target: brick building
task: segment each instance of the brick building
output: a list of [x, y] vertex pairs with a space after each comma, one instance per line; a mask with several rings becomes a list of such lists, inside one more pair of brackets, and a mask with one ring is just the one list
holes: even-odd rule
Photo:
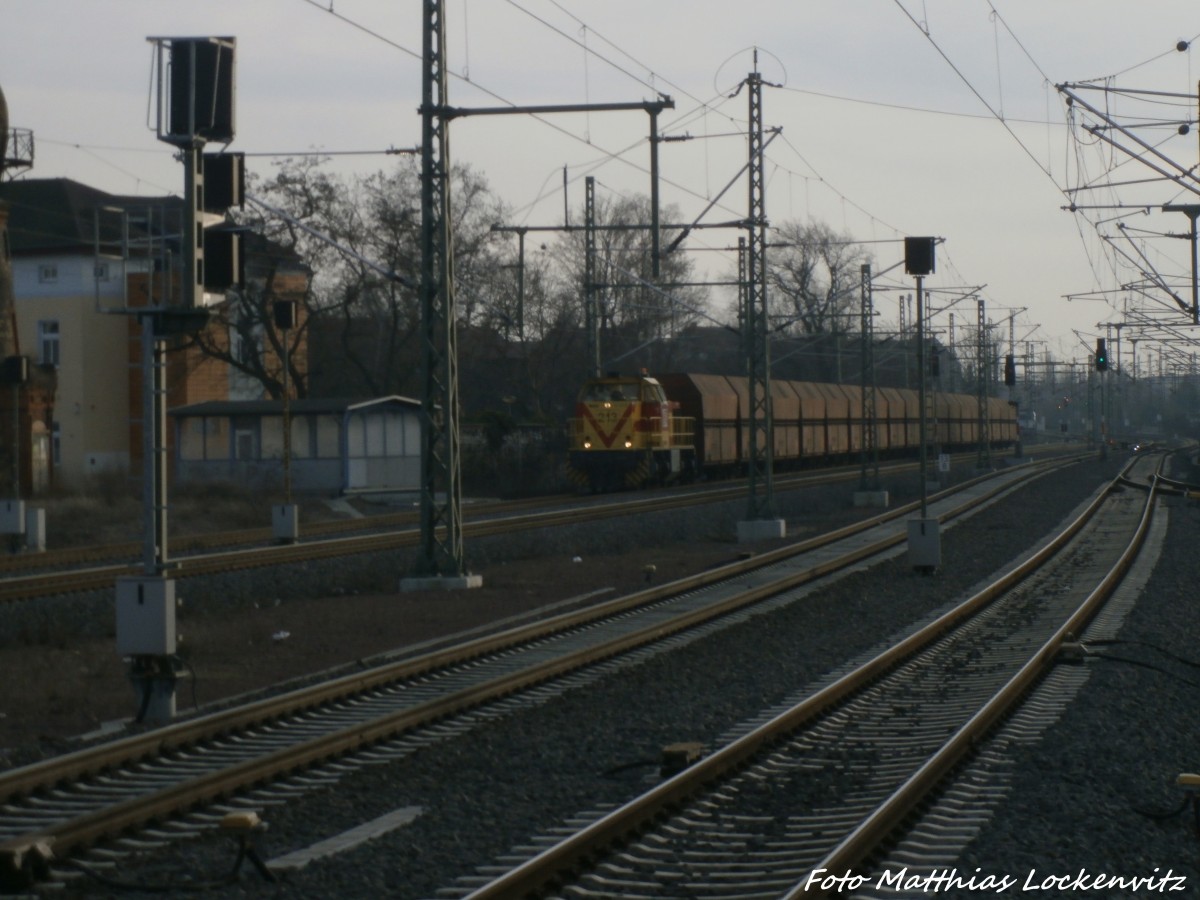
[[[23, 353], [58, 382], [53, 412], [44, 425], [54, 484], [69, 489], [84, 487], [89, 479], [103, 474], [136, 475], [140, 472], [142, 423], [141, 329], [135, 312], [146, 305], [170, 305], [178, 296], [182, 203], [177, 197], [132, 197], [112, 195], [68, 179], [26, 179], [0, 184], [0, 200], [8, 204], [15, 319]], [[262, 399], [266, 393], [264, 380], [247, 375], [231, 362], [252, 357], [266, 378], [279, 372], [279, 360], [263, 317], [233, 294], [217, 307], [201, 338], [174, 338], [168, 356], [168, 407], [201, 402]], [[269, 270], [275, 296], [304, 297], [310, 273], [296, 259], [265, 252], [261, 242], [247, 261], [248, 296], [262, 297], [261, 283]], [[307, 352], [303, 340], [291, 350], [293, 358], [302, 363]]]

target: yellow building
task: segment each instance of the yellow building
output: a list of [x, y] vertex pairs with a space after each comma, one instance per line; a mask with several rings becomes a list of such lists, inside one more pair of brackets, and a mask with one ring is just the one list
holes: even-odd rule
[[[179, 281], [181, 199], [173, 197], [128, 197], [111, 195], [68, 179], [26, 179], [0, 184], [0, 198], [9, 202], [9, 228], [19, 352], [35, 364], [54, 368], [58, 386], [49, 440], [55, 486], [71, 489], [84, 487], [89, 479], [109, 473], [134, 476], [141, 471], [141, 376], [140, 327], [132, 309], [143, 306], [164, 304]], [[219, 357], [221, 350], [243, 353], [247, 330], [230, 328], [238, 310], [228, 308], [210, 324], [204, 345], [215, 357], [195, 347], [168, 353], [168, 406], [210, 401], [255, 400], [264, 397], [264, 386]], [[286, 283], [291, 296], [303, 296], [308, 272], [294, 261]], [[258, 351], [268, 369], [278, 366], [278, 358], [261, 346]], [[307, 357], [302, 347], [296, 359]]]

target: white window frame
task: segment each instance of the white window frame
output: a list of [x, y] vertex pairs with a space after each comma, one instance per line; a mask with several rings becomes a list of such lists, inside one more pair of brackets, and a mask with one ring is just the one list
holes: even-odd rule
[[60, 365], [61, 355], [61, 334], [59, 321], [55, 318], [37, 321], [37, 335], [39, 355], [39, 364], [44, 365], [50, 365], [56, 368]]

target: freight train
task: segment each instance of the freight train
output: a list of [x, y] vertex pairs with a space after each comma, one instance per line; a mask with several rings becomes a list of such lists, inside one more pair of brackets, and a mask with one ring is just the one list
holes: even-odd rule
[[[750, 401], [748, 378], [702, 374], [609, 375], [588, 380], [581, 389], [570, 424], [568, 469], [572, 480], [579, 488], [599, 492], [743, 472], [749, 451]], [[863, 392], [859, 386], [773, 380], [771, 386], [773, 458], [775, 468], [832, 464], [857, 460], [863, 447]], [[875, 392], [875, 446], [882, 458], [911, 454], [919, 448], [920, 420], [919, 396], [916, 390], [878, 387]], [[930, 391], [927, 421], [928, 441], [946, 452], [978, 448], [981, 426], [977, 396]], [[987, 435], [992, 447], [1012, 446], [1018, 439], [1017, 409], [1005, 399], [986, 399]]]

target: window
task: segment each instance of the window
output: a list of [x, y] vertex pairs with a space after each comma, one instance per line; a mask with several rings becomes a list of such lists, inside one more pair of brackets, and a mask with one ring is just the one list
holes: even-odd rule
[[106, 261], [101, 263], [96, 263], [94, 267], [94, 276], [97, 281], [102, 281], [106, 282], [110, 280], [110, 270], [109, 265]]
[[60, 363], [60, 341], [59, 324], [57, 320], [40, 320], [37, 324], [39, 355], [39, 364], [57, 367]]
[[52, 264], [42, 264], [38, 266], [38, 279], [40, 283], [56, 283], [58, 279], [57, 265]]
[[257, 336], [253, 334], [245, 335], [240, 330], [231, 327], [229, 332], [230, 348], [230, 355], [233, 360], [242, 365], [253, 368], [259, 357], [259, 349], [256, 343]]

